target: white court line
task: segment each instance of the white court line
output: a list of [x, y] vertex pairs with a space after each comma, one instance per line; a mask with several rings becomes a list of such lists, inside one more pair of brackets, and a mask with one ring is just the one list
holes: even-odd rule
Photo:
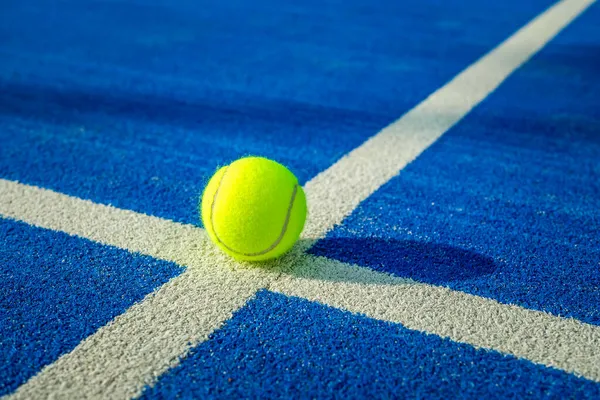
[[139, 394], [145, 385], [151, 385], [160, 374], [176, 364], [191, 348], [204, 340], [260, 289], [277, 276], [275, 272], [256, 268], [244, 269], [217, 251], [210, 243], [205, 231], [199, 228], [71, 197], [51, 191], [0, 179], [0, 215], [29, 223], [36, 226], [63, 232], [179, 264], [187, 267], [184, 273], [172, 279], [156, 291], [80, 343], [75, 349], [44, 369], [16, 391], [12, 398], [18, 399], [57, 398], [71, 399], [94, 398], [126, 399]]
[[557, 3], [518, 31], [489, 53], [477, 61], [398, 120], [384, 129], [359, 147], [349, 153], [332, 166], [318, 175], [305, 185], [310, 218], [302, 237], [316, 240], [351, 213], [359, 204], [392, 178], [467, 114], [493, 91], [515, 70], [529, 59], [575, 18], [596, 0], [565, 0]]
[[[0, 180], [0, 214], [36, 225], [62, 231], [188, 266], [188, 271], [148, 297], [77, 346], [74, 350], [43, 370], [18, 389], [13, 398], [47, 397], [50, 393], [56, 398], [71, 398], [75, 392], [78, 398], [124, 398], [139, 394], [145, 384], [151, 383], [164, 371], [226, 320], [256, 290], [271, 283], [274, 276], [265, 271], [250, 270], [234, 271], [225, 267], [229, 263], [211, 249], [202, 230], [152, 217], [98, 205], [54, 193], [49, 196], [64, 196], [55, 209], [47, 199], [43, 208], [38, 205], [42, 198], [52, 192]], [[323, 236], [379, 187], [394, 176], [490, 93], [508, 76], [591, 4], [594, 0], [563, 0], [542, 14], [389, 127], [346, 156], [306, 185], [310, 216], [304, 236], [309, 242]], [[206, 314], [206, 320], [193, 322], [194, 314]], [[157, 332], [170, 340], [148, 339]], [[233, 286], [227, 295], [220, 294], [227, 285]], [[181, 313], [170, 319], [167, 315], [181, 309]], [[142, 356], [134, 357], [141, 346], [145, 349]], [[128, 361], [123, 369], [118, 367], [125, 357]], [[174, 301], [187, 305], [173, 308]], [[133, 223], [137, 230], [131, 229], [129, 223]]]
[[93, 240], [188, 266], [187, 270], [85, 340], [72, 351], [44, 369], [9, 397], [14, 399], [45, 398], [51, 394], [56, 398], [128, 398], [139, 394], [144, 385], [152, 385], [160, 374], [176, 364], [195, 345], [203, 341], [253, 295], [255, 291], [269, 285], [270, 290], [296, 296], [378, 319], [402, 324], [408, 328], [435, 334], [478, 347], [491, 349], [576, 374], [600, 382], [600, 327], [443, 288], [407, 280], [329, 259], [296, 253], [285, 260], [293, 266], [293, 272], [274, 280], [277, 270], [241, 269], [225, 258], [210, 245], [202, 229], [74, 198], [54, 192], [0, 179], [0, 215], [21, 220], [37, 226], [86, 237]]
[[441, 287], [416, 282], [325, 258], [306, 255], [304, 261], [300, 261], [293, 274], [285, 275], [270, 285], [269, 290], [303, 298], [377, 319], [401, 324], [407, 328], [434, 334], [477, 347], [494, 350], [558, 369], [600, 382], [600, 327], [584, 323], [574, 319], [563, 318], [513, 305], [502, 304], [496, 301]]

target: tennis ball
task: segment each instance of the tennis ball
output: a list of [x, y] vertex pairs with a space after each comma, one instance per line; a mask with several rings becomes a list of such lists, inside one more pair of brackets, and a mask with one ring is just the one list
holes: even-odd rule
[[208, 183], [203, 193], [201, 203], [201, 216], [204, 226], [213, 242], [226, 253], [239, 260], [260, 261], [275, 258], [287, 252], [298, 239], [305, 222], [307, 211], [305, 194], [296, 177], [284, 166], [274, 161], [260, 157], [245, 157], [217, 170]]

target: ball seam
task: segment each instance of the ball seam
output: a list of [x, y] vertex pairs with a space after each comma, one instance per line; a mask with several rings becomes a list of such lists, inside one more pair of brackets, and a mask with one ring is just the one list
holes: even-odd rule
[[249, 253], [238, 251], [225, 244], [223, 240], [221, 240], [216, 230], [215, 224], [213, 220], [215, 206], [218, 194], [222, 183], [227, 173], [228, 168], [227, 166], [220, 180], [219, 184], [213, 196], [213, 200], [211, 206], [210, 221], [214, 235], [218, 242], [229, 251], [238, 255], [250, 257], [258, 256], [266, 254], [277, 247], [282, 240], [287, 230], [291, 216], [291, 212], [295, 201], [299, 185], [296, 183], [294, 186], [291, 198], [282, 229], [277, 239], [266, 249], [259, 252]]

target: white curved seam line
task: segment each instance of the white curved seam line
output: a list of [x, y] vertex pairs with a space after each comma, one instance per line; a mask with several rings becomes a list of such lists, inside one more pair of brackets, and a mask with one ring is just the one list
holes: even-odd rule
[[227, 168], [221, 178], [218, 186], [215, 192], [211, 206], [211, 212], [210, 221], [213, 233], [214, 233], [215, 237], [220, 244], [228, 250], [236, 254], [251, 257], [258, 256], [266, 254], [272, 250], [282, 241], [285, 234], [291, 217], [291, 213], [298, 189], [298, 184], [296, 183], [293, 188], [291, 199], [287, 210], [282, 229], [279, 235], [276, 239], [267, 249], [253, 253], [247, 253], [241, 252], [232, 248], [223, 241], [219, 236], [213, 219], [215, 206], [217, 201], [217, 197], [223, 181], [227, 172]]

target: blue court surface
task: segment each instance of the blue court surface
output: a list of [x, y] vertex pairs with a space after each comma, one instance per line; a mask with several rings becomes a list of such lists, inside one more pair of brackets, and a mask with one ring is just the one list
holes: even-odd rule
[[[6, 1], [0, 7], [0, 397], [10, 399], [53, 398], [125, 399], [200, 398], [364, 399], [413, 398], [600, 398], [600, 7], [594, 0], [420, 1], [315, 0], [279, 2], [274, 0], [206, 2], [183, 0]], [[294, 251], [273, 263], [241, 264], [221, 254], [207, 239], [198, 208], [202, 191], [217, 168], [249, 154], [271, 158], [289, 167], [307, 192], [309, 214], [304, 237]]]

